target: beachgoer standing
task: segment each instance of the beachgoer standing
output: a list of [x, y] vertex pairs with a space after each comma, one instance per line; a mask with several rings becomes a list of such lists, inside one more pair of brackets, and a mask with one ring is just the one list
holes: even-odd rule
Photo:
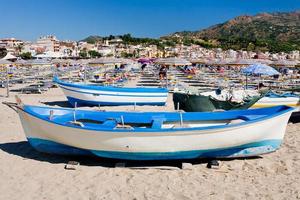
[[160, 80], [161, 80], [165, 79], [167, 74], [167, 70], [166, 66], [161, 66], [160, 70], [159, 71], [159, 76]]

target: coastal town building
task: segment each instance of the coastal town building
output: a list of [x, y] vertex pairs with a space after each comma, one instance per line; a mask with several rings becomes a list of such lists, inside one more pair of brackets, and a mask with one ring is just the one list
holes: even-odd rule
[[59, 41], [55, 35], [48, 35], [39, 37], [35, 42], [24, 41], [13, 38], [8, 38], [0, 39], [0, 48], [5, 48], [7, 52], [17, 56], [21, 53], [30, 52], [32, 56], [35, 56], [41, 54], [41, 56], [49, 55], [53, 55], [64, 58], [69, 57], [80, 57], [80, 52], [85, 52], [88, 58], [90, 50], [98, 52], [100, 56], [109, 57], [107, 56], [122, 57], [146, 57], [151, 58], [174, 57], [178, 57], [196, 59], [206, 59], [211, 60], [215, 59], [219, 60], [228, 59], [258, 59], [281, 60], [300, 60], [300, 54], [298, 50], [295, 50], [288, 53], [280, 52], [282, 53], [259, 52], [240, 50], [235, 50], [231, 49], [227, 50], [223, 50], [220, 48], [216, 48], [208, 49], [196, 44], [186, 45], [182, 43], [174, 46], [165, 46], [162, 48], [152, 44], [147, 45], [143, 44], [133, 45], [126, 44], [121, 38], [116, 37], [112, 37], [104, 40], [100, 40], [93, 44], [83, 41], [78, 42], [69, 40], [63, 41]]
[[20, 53], [24, 43], [23, 41], [18, 39], [12, 38], [3, 38], [5, 39], [0, 39], [0, 47], [2, 48], [6, 48], [7, 52], [9, 52], [13, 54], [18, 55]]
[[38, 38], [36, 43], [37, 47], [43, 48], [45, 52], [50, 51], [55, 52], [59, 52], [60, 46], [58, 39], [57, 40], [56, 36], [50, 35], [46, 35], [48, 36], [43, 36], [39, 38]]

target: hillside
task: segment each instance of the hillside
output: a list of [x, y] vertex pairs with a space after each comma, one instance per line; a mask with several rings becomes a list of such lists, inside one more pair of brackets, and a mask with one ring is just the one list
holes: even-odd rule
[[90, 36], [82, 40], [80, 41], [82, 41], [93, 44], [95, 43], [103, 40], [103, 37], [99, 36]]
[[240, 16], [221, 24], [216, 25], [203, 30], [191, 32], [190, 31], [178, 32], [162, 38], [162, 39], [173, 40], [179, 40], [191, 43], [201, 42], [205, 44], [211, 44], [212, 47], [221, 47], [225, 49], [233, 48], [234, 49], [257, 50], [277, 52], [282, 51], [300, 50], [300, 11], [294, 11], [296, 12], [280, 13], [264, 13], [253, 16]]

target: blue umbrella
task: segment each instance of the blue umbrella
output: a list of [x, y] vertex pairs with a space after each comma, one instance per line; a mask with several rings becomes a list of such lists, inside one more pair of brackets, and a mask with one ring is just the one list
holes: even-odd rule
[[271, 67], [267, 65], [256, 63], [258, 64], [254, 64], [247, 67], [243, 69], [242, 68], [242, 73], [249, 75], [264, 75], [271, 76], [281, 74], [278, 71]]

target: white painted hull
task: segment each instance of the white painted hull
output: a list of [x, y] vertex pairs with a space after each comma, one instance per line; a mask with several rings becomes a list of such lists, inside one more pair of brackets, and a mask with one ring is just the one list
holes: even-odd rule
[[75, 100], [78, 104], [101, 105], [135, 105], [133, 104], [140, 105], [165, 105], [167, 99], [168, 93], [143, 93], [125, 92], [103, 91], [99, 91], [87, 89], [76, 88], [65, 86], [61, 86], [61, 88], [68, 99], [69, 99], [70, 103], [74, 105]]
[[[261, 121], [233, 127], [205, 130], [177, 131], [141, 132], [135, 132], [125, 131], [121, 132], [107, 131], [99, 131], [89, 130], [64, 126], [49, 122], [38, 118], [19, 110], [20, 117], [27, 139], [39, 139], [53, 142], [81, 149], [87, 150], [97, 155], [115, 158], [121, 158], [119, 155], [126, 154], [125, 159], [136, 159], [127, 155], [133, 154], [152, 154], [186, 152], [201, 151], [212, 152], [219, 149], [228, 149], [254, 143], [266, 141], [280, 141], [279, 146], [285, 134], [286, 125], [290, 116], [291, 112], [285, 113], [281, 115]], [[254, 148], [245, 148], [224, 157], [241, 157], [258, 155], [264, 153], [274, 151], [279, 147], [266, 144], [260, 147], [264, 149]], [[223, 157], [222, 155], [216, 155], [216, 157]], [[114, 156], [117, 153], [121, 154]]]
[[279, 98], [269, 97], [264, 97], [262, 98], [254, 104], [251, 108], [257, 108], [270, 107], [275, 106], [284, 105], [296, 108], [295, 112], [296, 111], [299, 111], [300, 104], [299, 99], [299, 97], [283, 97]]

